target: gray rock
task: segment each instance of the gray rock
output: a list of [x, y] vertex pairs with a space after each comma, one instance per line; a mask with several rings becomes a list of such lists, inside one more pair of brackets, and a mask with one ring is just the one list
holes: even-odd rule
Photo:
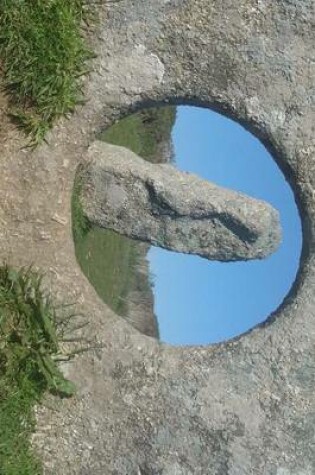
[[[32, 442], [42, 459], [46, 475], [137, 475], [141, 472], [152, 475], [315, 475], [314, 429], [315, 425], [315, 191], [314, 0], [217, 0], [138, 0], [130, 1], [96, 2], [103, 13], [92, 47], [96, 53], [86, 85], [86, 102], [69, 121], [63, 121], [49, 133], [49, 142], [34, 150], [23, 147], [25, 143], [3, 116], [6, 109], [0, 99], [2, 147], [0, 165], [0, 246], [2, 258], [17, 266], [32, 264], [43, 271], [48, 288], [55, 291], [59, 302], [77, 302], [79, 312], [87, 316], [90, 323], [89, 336], [96, 334], [103, 350], [85, 352], [62, 367], [66, 375], [77, 384], [78, 396], [72, 400], [50, 400], [37, 407], [37, 429]], [[236, 339], [216, 345], [173, 348], [138, 333], [121, 318], [115, 317], [97, 295], [76, 262], [70, 226], [70, 207], [73, 178], [79, 162], [86, 157], [86, 148], [96, 133], [143, 105], [167, 102], [200, 105], [213, 108], [238, 121], [267, 145], [294, 190], [303, 225], [303, 250], [297, 279], [279, 308], [271, 316], [261, 313], [266, 322]], [[68, 222], [65, 226], [51, 219], [56, 213]], [[49, 233], [52, 239], [39, 239], [42, 232]], [[154, 67], [151, 54], [160, 59]]]
[[229, 261], [262, 258], [275, 251], [281, 240], [281, 231], [278, 212], [266, 203], [218, 186], [189, 173], [181, 172], [169, 164], [152, 164], [145, 161], [127, 149], [95, 141], [88, 150], [88, 164], [83, 173], [82, 203], [85, 214], [92, 223], [105, 228], [109, 228], [117, 232], [170, 250], [198, 255], [212, 260]]

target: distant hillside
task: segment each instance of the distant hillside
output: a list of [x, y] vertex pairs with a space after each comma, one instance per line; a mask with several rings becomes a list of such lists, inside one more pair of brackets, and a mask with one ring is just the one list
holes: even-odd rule
[[100, 135], [100, 139], [112, 144], [126, 147], [143, 158], [153, 163], [165, 163], [174, 159], [171, 134], [176, 118], [176, 106], [168, 106], [166, 107], [160, 107], [150, 108], [127, 117], [121, 120]]
[[[149, 250], [149, 245], [126, 237], [105, 229], [87, 226], [81, 227], [79, 222], [85, 222], [77, 208], [73, 215], [74, 220], [73, 227], [75, 235], [75, 246], [77, 259], [83, 271], [99, 295], [117, 314], [122, 316], [141, 332], [149, 336], [159, 338], [158, 322], [154, 310], [154, 298], [147, 254]], [[110, 143], [128, 148], [143, 158], [153, 163], [167, 163], [175, 160], [171, 134], [176, 118], [176, 107], [154, 107], [126, 117], [101, 134], [99, 138]], [[74, 195], [73, 204], [77, 201]]]
[[144, 334], [159, 339], [159, 330], [157, 317], [154, 312], [154, 296], [150, 274], [149, 262], [146, 256], [151, 246], [145, 243], [137, 242], [137, 254], [134, 277], [127, 296], [126, 309], [126, 313], [124, 316], [128, 322]]

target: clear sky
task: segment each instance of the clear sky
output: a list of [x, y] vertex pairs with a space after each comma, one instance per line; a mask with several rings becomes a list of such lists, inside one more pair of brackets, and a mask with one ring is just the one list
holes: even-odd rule
[[155, 276], [155, 310], [158, 317], [162, 341], [174, 344], [203, 344], [219, 342], [240, 334], [266, 319], [270, 313], [279, 306], [291, 287], [297, 272], [302, 245], [301, 224], [293, 194], [281, 171], [263, 145], [252, 135], [235, 122], [207, 109], [182, 106], [177, 108], [177, 117], [173, 132], [173, 137], [177, 167], [183, 170], [190, 171], [218, 184], [266, 201], [273, 205], [280, 213], [283, 232], [283, 243], [276, 253], [264, 260], [235, 263], [211, 262], [195, 256], [179, 254], [152, 247], [149, 253], [151, 271]]

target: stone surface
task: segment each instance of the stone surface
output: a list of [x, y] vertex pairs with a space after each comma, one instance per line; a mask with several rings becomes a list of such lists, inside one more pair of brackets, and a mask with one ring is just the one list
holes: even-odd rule
[[[7, 121], [5, 99], [0, 98], [1, 157], [0, 164], [0, 256], [13, 265], [34, 265], [46, 272], [46, 285], [61, 301], [76, 302], [78, 310], [89, 317], [91, 334], [97, 334], [103, 349], [81, 355], [64, 369], [78, 387], [78, 396], [71, 400], [47, 400], [38, 410], [38, 425], [34, 443], [43, 459], [46, 475], [176, 475], [315, 475], [315, 428], [315, 236], [314, 49], [314, 0], [138, 0], [134, 2], [112, 2], [100, 8], [99, 31], [90, 39], [97, 55], [86, 83], [87, 103], [69, 120], [60, 122], [48, 137], [48, 143], [36, 150], [23, 149], [24, 139]], [[232, 341], [207, 347], [174, 348], [139, 334], [114, 314], [101, 302], [76, 263], [71, 231], [71, 194], [76, 169], [99, 130], [139, 106], [169, 100], [210, 107], [240, 121], [268, 147], [293, 187], [302, 218], [304, 243], [300, 270], [293, 288], [283, 303], [268, 319], [267, 323]], [[137, 45], [143, 45], [142, 60], [133, 71], [133, 78], [140, 78], [138, 90], [125, 79], [129, 71], [122, 68], [118, 75], [106, 69], [108, 64], [126, 64], [126, 58], [136, 50]], [[149, 68], [152, 53], [158, 60], [142, 82], [142, 64]], [[155, 65], [163, 65], [164, 75], [157, 75]]]
[[249, 198], [242, 194], [225, 189], [191, 174], [179, 171], [170, 164], [155, 165], [145, 161], [127, 149], [97, 141], [88, 148], [87, 158], [89, 162], [81, 176], [83, 209], [90, 222], [104, 228], [108, 228], [126, 236], [144, 241], [174, 251], [199, 255], [208, 259], [224, 261], [245, 260], [265, 257], [276, 250], [281, 240], [281, 231], [278, 212], [265, 202]]

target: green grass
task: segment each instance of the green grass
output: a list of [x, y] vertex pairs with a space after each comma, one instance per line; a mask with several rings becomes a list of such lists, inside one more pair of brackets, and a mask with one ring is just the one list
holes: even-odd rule
[[12, 108], [11, 113], [17, 123], [30, 136], [32, 146], [40, 143], [58, 118], [72, 112], [77, 104], [83, 100], [79, 77], [86, 73], [86, 61], [91, 55], [82, 38], [80, 30], [85, 10], [84, 0], [0, 0], [0, 61], [2, 73], [2, 84], [9, 96]]
[[93, 286], [100, 297], [118, 314], [123, 314], [125, 310], [125, 299], [132, 284], [135, 276], [134, 270], [137, 260], [137, 248], [135, 242], [127, 238], [112, 231], [92, 226], [84, 215], [81, 203], [79, 198], [82, 186], [80, 171], [78, 171], [74, 186], [72, 197], [72, 226], [75, 249], [76, 256], [82, 270]]
[[27, 376], [23, 379], [21, 375], [15, 382], [10, 378], [4, 378], [1, 374], [0, 395], [0, 424], [1, 428], [0, 441], [0, 475], [36, 475], [42, 473], [40, 462], [32, 451], [30, 445], [30, 437], [35, 428], [35, 423], [33, 410], [34, 404], [40, 400], [44, 390], [43, 386]]
[[150, 108], [129, 116], [121, 120], [100, 135], [99, 139], [112, 144], [126, 147], [146, 160], [154, 163], [159, 161], [159, 143], [171, 140], [171, 133], [176, 117], [176, 108], [172, 106], [167, 107], [162, 107]]
[[91, 229], [91, 225], [86, 217], [83, 212], [82, 206], [79, 197], [81, 192], [82, 186], [80, 171], [79, 169], [76, 176], [73, 189], [71, 201], [72, 215], [72, 226], [73, 236], [75, 244], [80, 245]]
[[119, 315], [124, 314], [126, 307], [125, 299], [129, 291], [133, 284], [135, 276], [135, 269], [137, 262], [137, 250], [136, 243], [126, 237], [109, 230], [94, 227], [87, 234], [85, 238], [76, 243], [76, 256], [84, 273], [91, 283], [100, 297]]
[[59, 320], [48, 296], [41, 290], [41, 277], [30, 269], [23, 269], [16, 271], [4, 265], [0, 270], [0, 429], [0, 475], [36, 475], [42, 473], [40, 462], [33, 453], [30, 446], [30, 436], [35, 426], [33, 408], [35, 403], [39, 402], [46, 390], [64, 396], [71, 396], [74, 392], [74, 385], [65, 379], [56, 365], [54, 358], [60, 352], [59, 339], [64, 333], [64, 327], [69, 318]]
[[[75, 182], [72, 199], [72, 224], [76, 256], [82, 270], [93, 286], [98, 294], [116, 313], [123, 315], [127, 309], [125, 300], [130, 290], [135, 287], [139, 278], [136, 270], [139, 256], [137, 242], [126, 237], [109, 230], [99, 228], [90, 224], [84, 215], [79, 198], [81, 187], [80, 171]], [[159, 107], [145, 110], [127, 117], [118, 122], [100, 135], [98, 139], [117, 145], [126, 147], [151, 162], [156, 162], [160, 160], [159, 147], [160, 142], [171, 140], [171, 133], [176, 117], [176, 107]]]

